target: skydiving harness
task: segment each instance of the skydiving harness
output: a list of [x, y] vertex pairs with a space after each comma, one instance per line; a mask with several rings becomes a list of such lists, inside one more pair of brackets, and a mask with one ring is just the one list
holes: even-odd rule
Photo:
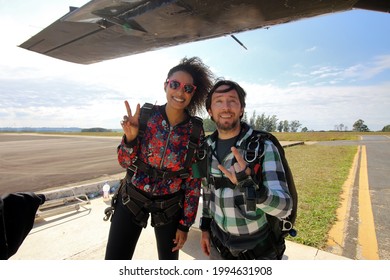
[[[277, 217], [266, 214], [267, 221], [275, 239], [275, 243], [280, 243], [280, 240], [284, 238], [288, 235], [295, 237], [297, 233], [293, 227], [295, 223], [297, 211], [298, 196], [292, 174], [285, 156], [284, 149], [276, 137], [270, 133], [263, 131], [254, 130], [252, 134], [244, 144], [245, 149], [243, 156], [252, 173], [248, 176], [245, 172], [246, 167], [243, 171], [236, 173], [237, 181], [238, 181], [237, 185], [233, 184], [227, 177], [216, 177], [211, 175], [208, 168], [207, 171], [207, 181], [209, 185], [213, 185], [216, 190], [220, 188], [234, 188], [238, 187], [241, 192], [245, 192], [246, 206], [248, 211], [256, 211], [256, 206], [257, 198], [263, 196], [264, 188], [259, 187], [262, 181], [261, 174], [262, 174], [261, 167], [265, 151], [264, 144], [265, 140], [270, 140], [277, 148], [279, 152], [284, 169], [290, 194], [293, 200], [293, 208], [291, 213], [288, 217], [281, 219]], [[209, 153], [211, 152], [209, 147]]]
[[[168, 171], [155, 168], [145, 163], [138, 158], [133, 163], [127, 170], [125, 178], [121, 180], [119, 187], [112, 197], [111, 206], [105, 209], [105, 216], [103, 220], [107, 221], [112, 215], [115, 209], [118, 198], [120, 196], [123, 204], [128, 208], [135, 218], [136, 223], [143, 227], [147, 227], [147, 221], [151, 212], [152, 217], [152, 226], [157, 227], [170, 222], [175, 214], [183, 207], [183, 202], [184, 196], [182, 190], [176, 193], [162, 198], [156, 199], [137, 189], [131, 182], [132, 177], [140, 170], [152, 178], [166, 180], [164, 179], [179, 178], [184, 179], [189, 178], [190, 174], [189, 169], [192, 164], [192, 160], [196, 153], [203, 125], [202, 119], [195, 117], [191, 117], [193, 125], [188, 144], [186, 158], [182, 169], [175, 171]], [[150, 103], [146, 103], [142, 106], [139, 121], [139, 129], [138, 138], [139, 142], [143, 138], [148, 121], [153, 111], [154, 105]]]

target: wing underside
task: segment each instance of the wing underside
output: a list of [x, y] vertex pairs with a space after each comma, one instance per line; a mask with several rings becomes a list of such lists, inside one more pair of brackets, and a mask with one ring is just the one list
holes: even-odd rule
[[71, 8], [70, 12], [47, 27], [23, 43], [19, 47], [59, 59], [82, 64], [88, 64], [177, 45], [236, 33], [261, 28], [325, 14], [350, 10], [355, 8], [386, 12], [390, 12], [390, 1], [384, 0], [290, 0], [232, 0], [228, 1], [212, 0], [184, 0], [180, 1], [158, 0], [151, 1], [143, 0], [92, 0], [80, 8]]

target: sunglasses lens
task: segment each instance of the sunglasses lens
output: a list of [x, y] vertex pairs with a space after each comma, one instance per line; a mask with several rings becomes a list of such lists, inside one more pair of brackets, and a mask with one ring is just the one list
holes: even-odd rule
[[[175, 90], [181, 88], [182, 85], [183, 84], [178, 81], [174, 80], [170, 80], [169, 83], [170, 88]], [[191, 94], [195, 91], [196, 87], [194, 85], [188, 84], [184, 84], [183, 87], [185, 93]]]
[[186, 84], [188, 85], [184, 85], [184, 91], [187, 93], [192, 94], [194, 90], [195, 89], [193, 85]]
[[170, 84], [170, 88], [175, 89], [176, 89], [180, 87], [180, 83], [178, 81], [172, 80], [171, 82], [170, 80], [169, 86]]

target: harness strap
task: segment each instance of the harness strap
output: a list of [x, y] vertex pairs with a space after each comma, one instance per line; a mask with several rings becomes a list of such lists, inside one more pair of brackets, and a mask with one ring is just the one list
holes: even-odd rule
[[213, 244], [222, 257], [223, 258], [227, 260], [237, 260], [238, 258], [232, 255], [232, 254], [228, 248], [222, 244], [222, 242], [211, 232], [210, 231], [211, 239], [211, 240]]
[[176, 171], [166, 171], [152, 167], [144, 162], [137, 158], [133, 164], [127, 170], [128, 176], [129, 174], [128, 178], [132, 178], [132, 176], [138, 171], [136, 170], [140, 170], [147, 174], [150, 178], [161, 179], [167, 179], [174, 178], [179, 177], [177, 178], [185, 179], [189, 177], [190, 175], [187, 169], [183, 169]]
[[145, 103], [141, 108], [140, 116], [139, 120], [138, 139], [142, 139], [144, 135], [145, 130], [147, 125], [147, 122], [152, 112], [154, 105], [150, 103]]
[[152, 215], [152, 226], [157, 227], [165, 224], [171, 221], [171, 219], [177, 212], [177, 211], [183, 207], [183, 202], [182, 204], [183, 196], [181, 192], [168, 199], [158, 199], [154, 200], [144, 195], [135, 189], [134, 185], [130, 184], [126, 184], [121, 190], [122, 202], [133, 214], [141, 226], [146, 227], [148, 218], [150, 212]]
[[191, 166], [193, 157], [194, 157], [196, 149], [198, 148], [198, 145], [200, 138], [201, 131], [203, 127], [203, 120], [198, 117], [195, 116], [191, 119], [193, 124], [192, 131], [189, 138], [189, 142], [187, 148], [188, 148], [186, 158], [184, 165], [184, 168], [188, 168]]
[[[222, 242], [211, 232], [211, 240], [218, 251], [223, 258], [229, 260], [253, 260], [258, 259], [262, 257], [267, 257], [273, 250], [276, 254], [278, 259], [282, 258], [284, 251], [280, 252], [277, 248], [272, 239], [272, 233], [267, 237], [266, 241], [256, 245], [253, 249], [243, 251], [238, 254], [238, 256], [234, 256], [226, 246], [224, 246]], [[266, 246], [263, 245], [266, 244]]]
[[151, 225], [154, 227], [158, 227], [166, 224], [172, 221], [172, 217], [182, 208], [182, 204], [178, 203], [175, 203], [163, 211], [161, 211], [151, 212], [152, 217], [152, 221]]
[[210, 175], [209, 180], [214, 186], [216, 190], [220, 188], [229, 188], [233, 189], [237, 186], [231, 182], [230, 179], [223, 177], [217, 177]]

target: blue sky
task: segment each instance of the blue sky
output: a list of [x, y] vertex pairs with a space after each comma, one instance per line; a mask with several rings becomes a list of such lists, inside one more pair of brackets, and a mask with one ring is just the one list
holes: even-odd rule
[[0, 127], [68, 127], [75, 126], [85, 128], [93, 127], [120, 128], [119, 122], [125, 112], [123, 101], [128, 99], [133, 109], [137, 103], [151, 102], [161, 104], [165, 103], [163, 83], [169, 69], [184, 57], [199, 56], [216, 75], [239, 82], [247, 91], [247, 112], [250, 116], [254, 111], [258, 114], [275, 115], [280, 120], [297, 120], [310, 130], [330, 130], [341, 124], [351, 129], [355, 120], [362, 119], [371, 130], [380, 130], [390, 123], [390, 22], [390, 14], [357, 10], [312, 18], [262, 29], [235, 34], [249, 50], [244, 49], [229, 36], [192, 43], [90, 65], [80, 65], [62, 61], [16, 47], [65, 14], [70, 6], [82, 6], [87, 0], [58, 0], [54, 1], [38, 0], [25, 1], [17, 0], [10, 1], [0, 0], [0, 18], [2, 43], [0, 47]]

